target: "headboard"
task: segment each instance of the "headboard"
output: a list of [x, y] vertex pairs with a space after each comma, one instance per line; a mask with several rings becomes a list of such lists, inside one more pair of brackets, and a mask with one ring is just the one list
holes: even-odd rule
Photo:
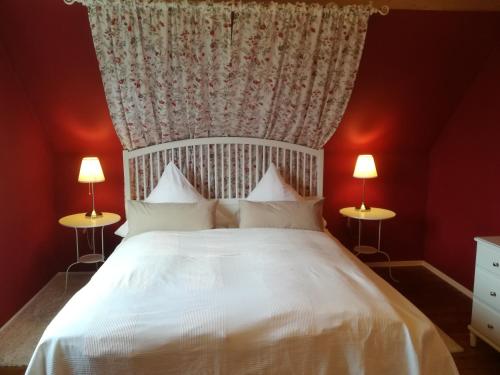
[[156, 184], [165, 167], [170, 161], [174, 162], [193, 185], [205, 198], [228, 199], [238, 199], [246, 197], [263, 175], [271, 162], [275, 163], [283, 177], [303, 196], [323, 196], [323, 151], [284, 142], [254, 138], [226, 137], [213, 137], [176, 141], [123, 152], [125, 187], [125, 199], [143, 200], [147, 197]]

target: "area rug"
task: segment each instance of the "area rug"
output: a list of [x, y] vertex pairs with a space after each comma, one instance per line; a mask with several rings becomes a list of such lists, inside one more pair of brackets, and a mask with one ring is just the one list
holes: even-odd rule
[[57, 273], [38, 293], [31, 301], [27, 304], [8, 322], [0, 329], [0, 367], [9, 366], [25, 366], [28, 364], [32, 354], [45, 328], [58, 312], [75, 293], [88, 282], [92, 274], [87, 272], [71, 272], [69, 277], [67, 293], [64, 291], [65, 285], [65, 273]]
[[[0, 329], [0, 367], [7, 366], [26, 366], [45, 328], [57, 313], [73, 295], [75, 293], [88, 282], [92, 274], [90, 273], [71, 273], [68, 285], [68, 291], [64, 293], [64, 273], [59, 273], [12, 319]], [[462, 352], [464, 349], [438, 327], [436, 328], [450, 352], [455, 353]]]

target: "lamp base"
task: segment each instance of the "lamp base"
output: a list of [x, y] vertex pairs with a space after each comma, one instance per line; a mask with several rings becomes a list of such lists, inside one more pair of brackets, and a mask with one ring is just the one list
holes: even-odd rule
[[102, 212], [97, 212], [94, 210], [92, 211], [84, 213], [86, 218], [94, 219], [100, 217], [102, 217]]
[[355, 207], [356, 210], [363, 212], [370, 211], [371, 209], [368, 205], [367, 207], [363, 201], [359, 207]]

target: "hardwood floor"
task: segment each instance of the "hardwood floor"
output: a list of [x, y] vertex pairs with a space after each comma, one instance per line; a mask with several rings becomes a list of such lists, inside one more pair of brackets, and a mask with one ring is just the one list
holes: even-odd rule
[[0, 374], [3, 375], [22, 375], [26, 369], [26, 367], [0, 367]]
[[[399, 283], [391, 281], [385, 268], [378, 268], [374, 270], [404, 295], [422, 311], [436, 324], [464, 348], [464, 352], [455, 354], [453, 356], [461, 375], [495, 375], [500, 374], [500, 354], [480, 340], [476, 348], [470, 348], [469, 343], [469, 337], [467, 327], [469, 323], [471, 310], [471, 300], [447, 284], [423, 267], [402, 267], [393, 269], [393, 273]], [[0, 375], [19, 375], [24, 373], [25, 368], [5, 368], [0, 368]]]
[[472, 301], [423, 267], [401, 267], [393, 269], [393, 274], [399, 283], [391, 281], [386, 268], [376, 268], [375, 271], [399, 291], [423, 312], [437, 325], [460, 345], [464, 348], [464, 352], [452, 355], [461, 375], [500, 375], [500, 354], [479, 339], [478, 344], [475, 348], [470, 347], [467, 326], [470, 322]]

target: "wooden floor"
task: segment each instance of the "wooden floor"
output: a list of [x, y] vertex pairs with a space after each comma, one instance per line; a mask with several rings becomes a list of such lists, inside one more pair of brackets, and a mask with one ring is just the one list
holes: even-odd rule
[[386, 268], [373, 269], [398, 290], [423, 312], [437, 325], [460, 345], [464, 348], [464, 352], [452, 355], [461, 375], [500, 375], [500, 354], [479, 339], [478, 344], [475, 348], [470, 347], [467, 326], [470, 322], [472, 301], [423, 267], [402, 267], [393, 269], [393, 275], [400, 283], [390, 281]]
[[[463, 353], [458, 353], [453, 356], [461, 375], [500, 375], [500, 354], [480, 340], [476, 348], [470, 348], [467, 327], [469, 323], [471, 310], [471, 300], [447, 284], [423, 267], [403, 267], [393, 269], [393, 274], [399, 283], [392, 282], [388, 277], [387, 269], [383, 268], [375, 269], [377, 273], [388, 281], [428, 316], [431, 320], [456, 341], [465, 349]], [[24, 374], [25, 368], [5, 368], [0, 368], [0, 375], [16, 375]]]

